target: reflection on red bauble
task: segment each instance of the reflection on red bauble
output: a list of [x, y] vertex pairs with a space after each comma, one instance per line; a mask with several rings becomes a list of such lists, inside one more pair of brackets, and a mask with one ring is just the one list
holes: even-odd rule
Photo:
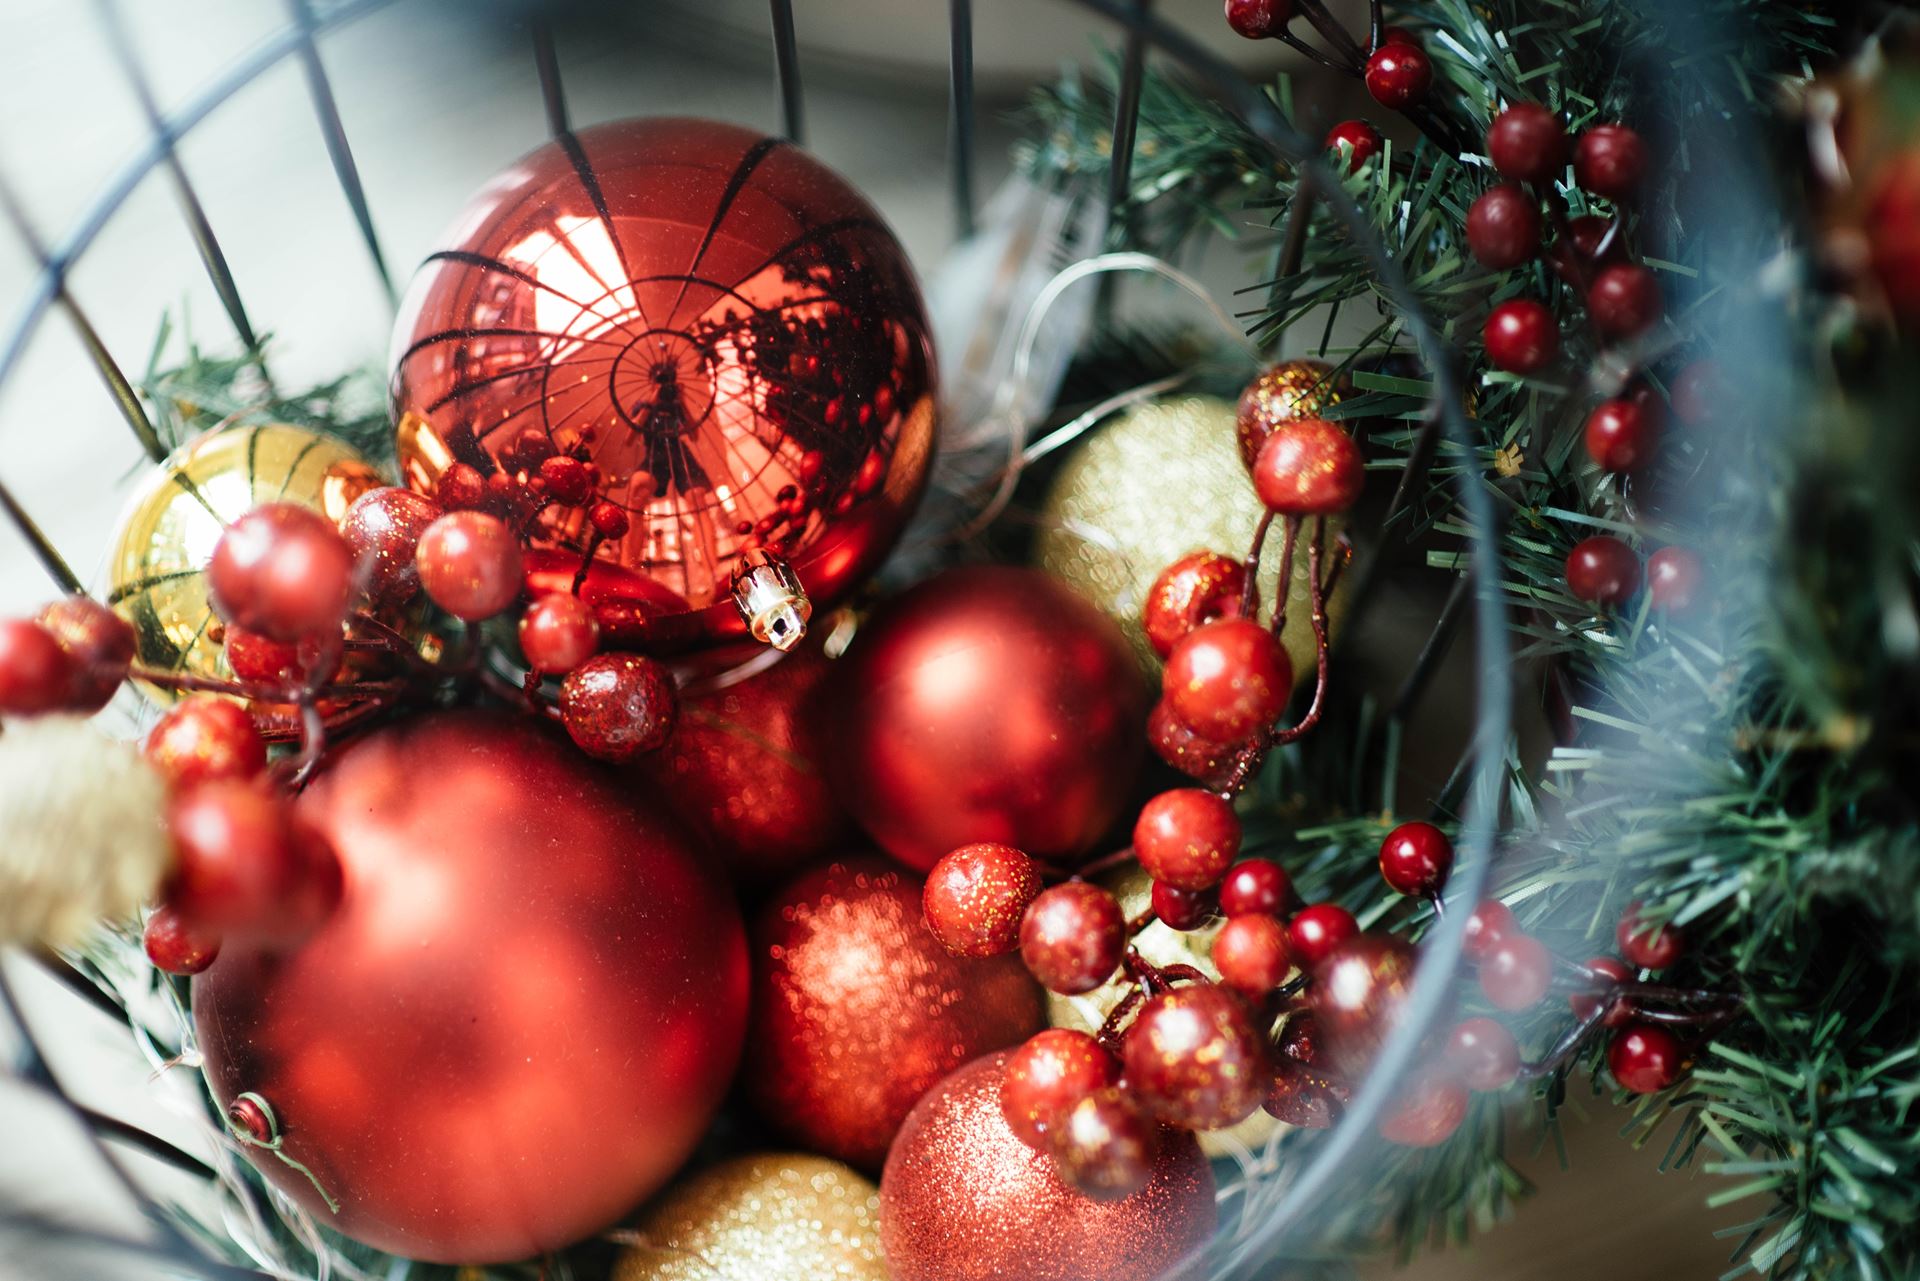
[[975, 961], [950, 955], [923, 922], [921, 881], [874, 855], [816, 868], [789, 885], [761, 910], [752, 931], [753, 1004], [744, 1081], [751, 1099], [771, 1123], [807, 1149], [871, 1168], [881, 1164], [894, 1133], [921, 1095], [950, 1072], [980, 1054], [1018, 1043], [1045, 1024], [1042, 993], [1013, 954]]
[[280, 951], [230, 945], [193, 986], [193, 1006], [209, 1084], [223, 1109], [244, 1091], [265, 1097], [278, 1122], [286, 1156], [303, 1164], [341, 1208], [332, 1214], [308, 1177], [266, 1153], [256, 1153], [259, 1171], [328, 1226], [383, 1250], [430, 1261], [476, 1263], [523, 1258], [561, 1247], [607, 1226], [663, 1184], [702, 1136], [737, 1060], [746, 1015], [747, 971], [741, 924], [730, 900], [699, 869], [690, 841], [673, 821], [531, 719], [467, 711], [424, 715], [349, 745], [296, 801], [297, 814], [330, 839], [344, 871], [340, 907], [300, 948]]
[[946, 571], [887, 603], [861, 629], [829, 688], [835, 717], [829, 774], [856, 820], [893, 856], [923, 872], [957, 845], [989, 841], [1013, 846], [1040, 860], [1068, 864], [1078, 861], [1119, 817], [1143, 756], [1147, 697], [1137, 664], [1119, 628], [1070, 588], [1036, 569], [982, 566]]
[[819, 692], [831, 668], [817, 642], [809, 642], [767, 668], [730, 683], [697, 682], [682, 689], [679, 721], [666, 747], [637, 764], [683, 818], [702, 833], [742, 886], [767, 886], [839, 845], [850, 824], [826, 781], [823, 713]]
[[934, 438], [934, 364], [925, 309], [904, 251], [874, 209], [841, 178], [789, 143], [731, 125], [686, 118], [603, 123], [543, 145], [490, 182], [461, 216], [444, 249], [430, 256], [410, 288], [394, 335], [392, 388], [400, 457], [409, 486], [426, 493], [453, 463], [539, 475], [540, 455], [570, 455], [593, 465], [593, 491], [582, 504], [547, 506], [536, 522], [537, 546], [576, 555], [589, 546], [591, 506], [605, 499], [629, 515], [628, 530], [596, 546], [606, 570], [587, 591], [617, 610], [656, 597], [644, 638], [657, 648], [743, 636], [728, 580], [745, 552], [761, 547], [789, 560], [817, 607], [842, 595], [883, 557], [924, 485]]
[[976, 1060], [929, 1091], [902, 1128], [887, 1159], [881, 1185], [880, 1226], [883, 1249], [895, 1281], [1154, 1281], [1192, 1263], [1212, 1236], [1217, 1217], [1213, 1174], [1191, 1133], [1163, 1128], [1149, 1183], [1142, 1190], [1117, 1202], [1098, 1202], [1060, 1182], [1050, 1158], [1024, 1143], [1007, 1124], [1001, 1110], [1000, 1092], [1006, 1053]]

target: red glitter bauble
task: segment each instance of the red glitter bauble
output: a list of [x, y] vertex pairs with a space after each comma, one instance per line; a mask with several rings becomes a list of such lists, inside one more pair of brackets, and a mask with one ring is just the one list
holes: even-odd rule
[[[873, 208], [842, 179], [790, 143], [719, 122], [672, 118], [613, 122], [577, 131], [535, 150], [486, 186], [413, 281], [394, 334], [392, 389], [400, 458], [409, 486], [427, 494], [454, 464], [539, 478], [544, 457], [575, 456], [595, 469], [587, 503], [547, 506], [532, 530], [537, 549], [594, 553], [601, 565], [586, 593], [619, 643], [687, 647], [746, 635], [729, 582], [744, 553], [761, 548], [786, 557], [817, 608], [840, 597], [884, 556], [925, 484], [934, 438], [934, 364], [925, 309], [904, 251]], [[604, 501], [630, 516], [625, 532], [594, 543], [592, 508]], [[537, 460], [518, 447], [529, 430], [544, 443]]]
[[666, 746], [635, 764], [686, 821], [702, 833], [739, 885], [770, 886], [841, 844], [851, 824], [829, 788], [825, 774], [825, 724], [820, 692], [831, 669], [817, 643], [807, 643], [766, 669], [727, 683], [697, 682], [681, 690], [679, 720]]
[[269, 1101], [288, 1157], [311, 1169], [314, 1181], [270, 1154], [255, 1153], [261, 1174], [329, 1227], [397, 1255], [468, 1264], [521, 1259], [557, 1249], [607, 1226], [663, 1185], [700, 1139], [732, 1076], [745, 1019], [747, 975], [741, 925], [729, 898], [699, 870], [691, 841], [653, 804], [579, 756], [560, 735], [525, 717], [448, 711], [414, 718], [351, 743], [296, 801], [297, 814], [327, 836], [342, 862], [345, 890], [337, 912], [299, 949], [273, 951], [227, 945], [214, 967], [194, 981], [193, 1006], [210, 1085], [222, 1109], [249, 1091]]
[[980, 1059], [950, 1076], [927, 1094], [901, 1128], [881, 1180], [880, 1232], [893, 1281], [1154, 1281], [1195, 1260], [1211, 1238], [1217, 1221], [1214, 1178], [1192, 1136], [1163, 1129], [1149, 1181], [1140, 1192], [1116, 1202], [1095, 1201], [1061, 1181], [1051, 1158], [1026, 1145], [1008, 1126], [1001, 1112], [1000, 1089], [1006, 1054]]
[[1137, 662], [1118, 628], [1070, 588], [1038, 570], [994, 566], [952, 570], [934, 577], [881, 607], [859, 632], [828, 689], [836, 718], [829, 758], [831, 780], [853, 816], [893, 857], [922, 872], [958, 845], [984, 840], [1010, 845], [1045, 863], [1077, 862], [1120, 816], [1143, 754], [1147, 702]]
[[745, 1078], [747, 1094], [770, 1123], [804, 1148], [866, 1167], [878, 1167], [899, 1125], [923, 1093], [950, 1072], [980, 1054], [1017, 1044], [1045, 1024], [1041, 992], [1013, 955], [979, 960], [952, 957], [924, 924], [921, 881], [877, 857], [863, 857], [812, 870], [785, 888], [760, 911], [752, 931], [753, 1003]]

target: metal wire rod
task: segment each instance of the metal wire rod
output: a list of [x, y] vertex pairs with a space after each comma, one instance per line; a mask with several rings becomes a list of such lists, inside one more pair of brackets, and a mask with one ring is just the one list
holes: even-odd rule
[[804, 143], [803, 99], [798, 60], [797, 45], [791, 0], [769, 0], [776, 57], [776, 69], [781, 105], [783, 133], [787, 139], [797, 144]]
[[0, 482], [0, 509], [26, 542], [49, 576], [62, 591], [71, 594], [78, 594], [85, 590], [77, 576], [37, 524], [20, 505], [5, 484]]
[[1131, 13], [1125, 40], [1121, 76], [1116, 97], [1109, 176], [1108, 205], [1110, 218], [1118, 212], [1130, 193], [1131, 171], [1141, 98], [1144, 83], [1146, 38], [1142, 29], [1133, 21], [1144, 21], [1149, 15], [1151, 0], [1130, 0]]
[[972, 235], [974, 228], [974, 198], [973, 159], [975, 116], [974, 98], [973, 27], [971, 0], [949, 0], [950, 24], [950, 78], [948, 148], [957, 233], [962, 240]]
[[559, 67], [550, 25], [542, 19], [535, 19], [532, 25], [532, 37], [537, 71], [542, 100], [550, 134], [555, 137], [572, 132]]
[[300, 36], [297, 49], [306, 73], [310, 91], [326, 145], [338, 182], [351, 209], [390, 305], [398, 300], [380, 245], [362, 182], [315, 38], [318, 29], [308, 0], [288, 0]]

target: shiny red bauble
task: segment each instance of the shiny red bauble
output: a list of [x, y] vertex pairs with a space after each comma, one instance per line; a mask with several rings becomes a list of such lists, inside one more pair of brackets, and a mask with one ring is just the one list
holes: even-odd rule
[[1027, 906], [1043, 891], [1038, 867], [1022, 851], [992, 843], [977, 843], [961, 847], [943, 856], [929, 873], [923, 896], [924, 917], [931, 931], [948, 951], [958, 956], [985, 957], [1011, 952], [1019, 946], [1022, 923]]
[[1163, 569], [1148, 589], [1141, 613], [1143, 629], [1152, 648], [1164, 660], [1176, 643], [1199, 625], [1238, 614], [1246, 580], [1245, 563], [1215, 552], [1203, 550], [1186, 554]]
[[923, 921], [921, 881], [875, 855], [813, 869], [782, 889], [761, 908], [752, 926], [753, 1006], [743, 1082], [748, 1097], [771, 1126], [804, 1148], [869, 1168], [879, 1166], [898, 1127], [919, 1097], [943, 1077], [978, 1055], [1020, 1043], [1045, 1024], [1043, 995], [1016, 958], [958, 959], [941, 946]]
[[1687, 549], [1669, 546], [1657, 550], [1647, 558], [1646, 575], [1651, 602], [1654, 608], [1676, 615], [1688, 612], [1701, 594], [1704, 584], [1704, 568], [1698, 556]]
[[1330, 1064], [1354, 1080], [1364, 1073], [1396, 1024], [1410, 994], [1416, 963], [1413, 948], [1397, 936], [1369, 933], [1350, 936], [1311, 966], [1310, 1005]]
[[1310, 971], [1332, 956], [1340, 946], [1360, 933], [1358, 922], [1351, 912], [1337, 904], [1319, 903], [1303, 907], [1290, 921], [1288, 941], [1290, 952], [1298, 966]]
[[659, 661], [640, 655], [622, 652], [594, 656], [573, 669], [562, 683], [559, 700], [562, 723], [575, 743], [583, 752], [605, 762], [626, 763], [660, 749], [671, 737], [678, 715], [677, 692], [671, 672]]
[[680, 713], [666, 746], [635, 764], [689, 824], [698, 830], [740, 884], [769, 887], [842, 844], [851, 824], [826, 781], [826, 712], [820, 696], [831, 670], [818, 642], [809, 642], [744, 678], [694, 682], [680, 691]]
[[1163, 695], [1172, 713], [1194, 732], [1215, 742], [1241, 742], [1269, 728], [1281, 714], [1291, 693], [1293, 672], [1286, 650], [1269, 629], [1250, 619], [1220, 619], [1196, 629], [1180, 642], [1169, 657], [1162, 676]]
[[1519, 1049], [1512, 1032], [1495, 1019], [1479, 1015], [1457, 1024], [1449, 1035], [1445, 1051], [1446, 1064], [1471, 1090], [1487, 1092], [1503, 1089], [1517, 1077], [1521, 1061]]
[[[128, 674], [135, 650], [135, 634], [131, 624], [118, 613], [86, 595], [70, 595], [42, 607], [33, 620], [48, 631], [72, 660], [73, 669], [65, 709], [82, 713], [97, 712], [109, 702]], [[0, 710], [6, 701], [0, 697]]]
[[1564, 127], [1552, 112], [1537, 103], [1517, 102], [1500, 112], [1491, 124], [1486, 137], [1487, 154], [1498, 172], [1508, 178], [1525, 182], [1547, 182], [1552, 180], [1566, 164], [1569, 146]]
[[419, 536], [415, 558], [421, 585], [435, 604], [465, 621], [481, 621], [502, 612], [520, 596], [525, 571], [521, 546], [511, 527], [499, 517], [480, 511], [453, 511], [436, 519]]
[[151, 963], [163, 972], [179, 976], [195, 975], [209, 968], [217, 958], [220, 950], [219, 934], [200, 930], [192, 925], [172, 906], [163, 904], [151, 913], [143, 929], [143, 948]]
[[1637, 193], [1645, 174], [1647, 160], [1644, 144], [1637, 132], [1619, 124], [1600, 124], [1590, 128], [1581, 135], [1574, 150], [1573, 161], [1576, 180], [1581, 188], [1593, 194], [1617, 201], [1631, 200]]
[[1514, 183], [1497, 185], [1479, 196], [1469, 210], [1466, 223], [1467, 246], [1481, 264], [1495, 270], [1506, 270], [1529, 260], [1539, 251], [1542, 234], [1542, 222], [1538, 200]]
[[1160, 1134], [1150, 1180], [1142, 1190], [1118, 1202], [1098, 1202], [1059, 1179], [1053, 1160], [1020, 1140], [1002, 1117], [999, 1095], [1006, 1055], [994, 1055], [974, 1062], [930, 1090], [901, 1129], [880, 1182], [880, 1235], [893, 1281], [1156, 1281], [1196, 1257], [1212, 1237], [1217, 1220], [1214, 1177], [1193, 1136], [1170, 1131]]
[[1257, 494], [1270, 511], [1287, 516], [1325, 515], [1345, 511], [1358, 500], [1365, 482], [1364, 464], [1358, 446], [1347, 432], [1334, 423], [1308, 418], [1276, 426], [1256, 457], [1251, 473]]
[[21, 619], [0, 619], [0, 714], [33, 715], [64, 709], [72, 699], [79, 670], [71, 655], [64, 649], [51, 631], [37, 622]]
[[1581, 540], [1569, 553], [1566, 562], [1567, 589], [1577, 599], [1601, 606], [1617, 606], [1624, 603], [1638, 591], [1641, 581], [1640, 559], [1626, 543], [1615, 537], [1600, 535]]
[[1629, 981], [1632, 973], [1623, 962], [1611, 956], [1599, 956], [1586, 961], [1583, 966], [1599, 984], [1600, 990], [1591, 992], [1575, 992], [1569, 995], [1569, 1005], [1576, 1019], [1584, 1021], [1595, 1013], [1606, 1000], [1608, 1008], [1601, 1020], [1606, 1027], [1619, 1027], [1632, 1019], [1632, 1006], [1626, 999], [1609, 997], [1609, 991]]
[[1183, 890], [1198, 891], [1217, 885], [1238, 854], [1242, 829], [1231, 802], [1215, 793], [1196, 788], [1180, 788], [1161, 793], [1143, 805], [1133, 832], [1133, 850], [1141, 865], [1155, 880]]
[[537, 599], [524, 611], [518, 626], [518, 638], [522, 654], [533, 671], [548, 675], [563, 675], [576, 669], [596, 652], [600, 632], [592, 610], [577, 597], [567, 594], [550, 594]]
[[1482, 337], [1488, 358], [1495, 367], [1506, 372], [1529, 374], [1540, 371], [1552, 362], [1559, 350], [1559, 334], [1557, 320], [1545, 305], [1533, 299], [1511, 299], [1494, 307], [1483, 326]]
[[267, 765], [267, 745], [244, 706], [232, 700], [211, 694], [190, 695], [164, 713], [149, 732], [144, 745], [145, 759], [176, 789], [215, 779], [249, 779], [261, 773]]
[[167, 901], [190, 926], [206, 934], [268, 944], [294, 943], [309, 936], [335, 909], [342, 889], [339, 861], [323, 837], [296, 820], [286, 799], [249, 780], [222, 779], [202, 783], [175, 794], [165, 815], [175, 850], [175, 862], [167, 887]]
[[1212, 789], [1225, 787], [1234, 770], [1236, 758], [1243, 745], [1218, 743], [1197, 733], [1182, 721], [1164, 697], [1156, 702], [1148, 720], [1147, 738], [1155, 753], [1166, 764]]
[[1604, 470], [1616, 472], [1633, 471], [1651, 462], [1659, 441], [1659, 420], [1654, 406], [1637, 399], [1617, 398], [1602, 402], [1589, 414], [1584, 431], [1584, 443], [1589, 456]]
[[1008, 1055], [1000, 1090], [1001, 1111], [1006, 1123], [1022, 1140], [1042, 1151], [1048, 1134], [1076, 1102], [1114, 1083], [1120, 1075], [1120, 1064], [1093, 1036], [1078, 1030], [1056, 1027], [1038, 1033]]
[[739, 1050], [748, 997], [740, 920], [728, 896], [701, 871], [690, 838], [643, 793], [584, 761], [560, 736], [527, 717], [447, 711], [417, 716], [348, 744], [295, 802], [299, 817], [319, 830], [340, 855], [345, 889], [337, 912], [294, 951], [228, 946], [216, 964], [194, 982], [193, 1008], [209, 1081], [222, 1109], [250, 1091], [270, 1102], [285, 1148], [341, 1208], [331, 1213], [313, 1181], [269, 1154], [255, 1153], [261, 1174], [333, 1230], [411, 1259], [471, 1263], [516, 1260], [559, 1249], [612, 1223], [665, 1183], [698, 1142], [728, 1085]]
[[1027, 968], [1047, 989], [1067, 996], [1094, 990], [1104, 984], [1120, 964], [1126, 945], [1126, 918], [1117, 900], [1108, 891], [1086, 881], [1070, 881], [1043, 891], [1027, 907], [1019, 932], [1020, 958]]
[[1597, 329], [1606, 337], [1620, 339], [1637, 337], [1651, 328], [1661, 317], [1664, 307], [1661, 289], [1651, 270], [1635, 263], [1618, 263], [1604, 268], [1592, 279], [1587, 296], [1588, 311]]
[[1351, 119], [1335, 124], [1325, 136], [1324, 144], [1329, 150], [1337, 153], [1343, 144], [1350, 151], [1346, 170], [1349, 174], [1357, 172], [1368, 162], [1381, 153], [1385, 142], [1378, 130], [1365, 120]]
[[376, 604], [389, 605], [404, 603], [418, 593], [420, 582], [415, 559], [420, 536], [443, 513], [440, 505], [431, 499], [403, 488], [387, 486], [367, 491], [352, 503], [341, 520], [341, 532], [353, 554], [365, 591]]
[[1265, 1043], [1240, 998], [1218, 985], [1201, 983], [1177, 988], [1148, 998], [1124, 1036], [1122, 1053], [1128, 1085], [1150, 1113], [1167, 1124], [1189, 1130], [1220, 1129], [1237, 1124], [1259, 1108], [1268, 1090], [1269, 1074]]
[[1625, 959], [1635, 967], [1652, 970], [1664, 969], [1674, 964], [1684, 955], [1686, 948], [1684, 933], [1671, 923], [1655, 925], [1641, 921], [1640, 905], [1635, 903], [1623, 914], [1616, 928], [1616, 941]]
[[1232, 865], [1220, 884], [1219, 901], [1221, 910], [1229, 916], [1262, 913], [1277, 915], [1283, 911], [1292, 897], [1291, 880], [1279, 863], [1268, 859], [1249, 859]]
[[353, 584], [353, 555], [336, 527], [320, 513], [295, 503], [272, 503], [251, 510], [230, 524], [216, 543], [206, 574], [209, 596], [216, 611], [226, 621], [277, 640], [291, 641], [339, 627], [346, 613]]
[[1633, 1022], [1617, 1032], [1608, 1049], [1608, 1066], [1616, 1081], [1625, 1089], [1640, 1094], [1654, 1094], [1665, 1090], [1677, 1083], [1684, 1071], [1685, 1051], [1678, 1039], [1663, 1026], [1645, 1022]]
[[1484, 995], [1497, 1008], [1511, 1012], [1528, 1010], [1545, 998], [1551, 986], [1554, 963], [1553, 954], [1538, 939], [1523, 933], [1511, 933], [1502, 938], [1479, 962], [1479, 982]]
[[1225, 0], [1224, 7], [1226, 21], [1235, 32], [1245, 38], [1252, 39], [1277, 37], [1283, 32], [1292, 15], [1292, 0]]
[[1445, 885], [1453, 864], [1454, 852], [1450, 841], [1440, 829], [1429, 823], [1416, 821], [1397, 825], [1384, 839], [1379, 851], [1379, 863], [1382, 874], [1389, 887], [1402, 894], [1426, 898], [1436, 897]]
[[960, 844], [988, 840], [1019, 848], [1043, 863], [1070, 864], [1079, 861], [1119, 816], [1141, 762], [1147, 702], [1137, 661], [1118, 627], [1069, 587], [1038, 570], [983, 565], [941, 573], [880, 607], [860, 629], [826, 691], [833, 716], [828, 757], [831, 782], [856, 820], [896, 859], [923, 871]]
[[1393, 109], [1404, 110], [1425, 100], [1433, 84], [1434, 72], [1431, 60], [1422, 48], [1408, 44], [1384, 44], [1367, 58], [1364, 74], [1365, 85], [1376, 102]]
[[[818, 610], [845, 595], [887, 552], [924, 486], [934, 439], [934, 364], [928, 320], [908, 257], [876, 211], [846, 182], [795, 145], [732, 125], [680, 118], [617, 121], [577, 130], [526, 155], [476, 195], [443, 248], [429, 257], [407, 293], [394, 334], [392, 392], [399, 458], [409, 487], [427, 494], [454, 465], [550, 485], [544, 460], [572, 456], [593, 467], [588, 501], [546, 505], [530, 530], [536, 548], [575, 565], [590, 548], [597, 563], [584, 594], [619, 641], [659, 650], [744, 639], [747, 627], [730, 598], [730, 577], [747, 552], [766, 549], [787, 558]], [[619, 534], [601, 534], [600, 506], [623, 517]]]
[[1117, 1202], [1132, 1196], [1151, 1182], [1162, 1127], [1146, 1115], [1129, 1091], [1109, 1086], [1083, 1097], [1068, 1110], [1052, 1132], [1049, 1145], [1060, 1179], [1097, 1202]]
[[1171, 929], [1183, 932], [1199, 929], [1216, 918], [1220, 913], [1218, 893], [1210, 889], [1196, 891], [1184, 890], [1155, 881], [1150, 888], [1150, 904], [1156, 918]]
[[1273, 915], [1260, 913], [1230, 916], [1215, 937], [1211, 949], [1211, 958], [1225, 985], [1250, 998], [1258, 998], [1280, 986], [1293, 968], [1288, 952], [1286, 927]]

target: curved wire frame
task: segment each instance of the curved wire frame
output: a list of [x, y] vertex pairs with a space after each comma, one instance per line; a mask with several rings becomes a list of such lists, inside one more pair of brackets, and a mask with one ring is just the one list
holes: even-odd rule
[[[10, 376], [46, 313], [57, 305], [69, 313], [118, 407], [149, 452], [157, 449], [139, 401], [68, 290], [66, 276], [142, 181], [164, 166], [176, 182], [202, 261], [243, 343], [253, 332], [226, 264], [175, 151], [176, 142], [242, 89], [290, 57], [302, 64], [335, 175], [389, 299], [393, 287], [320, 55], [319, 38], [388, 5], [392, 0], [289, 0], [290, 24], [263, 40], [171, 113], [162, 113], [148, 95], [112, 0], [98, 0], [111, 40], [147, 111], [152, 137], [116, 172], [63, 238], [43, 248], [2, 186], [0, 198], [42, 269], [0, 335], [0, 383]], [[1243, 119], [1274, 155], [1298, 172], [1303, 195], [1324, 205], [1363, 251], [1434, 374], [1425, 428], [1465, 450], [1470, 443], [1455, 352], [1425, 316], [1401, 269], [1323, 159], [1319, 143], [1293, 129], [1263, 93], [1229, 64], [1153, 14], [1147, 0], [1060, 0], [1117, 25], [1124, 42], [1109, 202], [1124, 200], [1147, 50], [1165, 55]], [[1378, 1117], [1447, 1003], [1469, 912], [1449, 911], [1425, 940], [1410, 1003], [1338, 1125], [1317, 1143], [1257, 1225], [1241, 1233], [1224, 1265], [1231, 1273], [1270, 1259], [1282, 1237], [1302, 1226]], [[1472, 613], [1479, 669], [1470, 752], [1472, 773], [1448, 905], [1476, 903], [1488, 879], [1505, 749], [1512, 721], [1509, 630], [1498, 586], [1500, 562], [1491, 500], [1469, 472], [1461, 475], [1458, 495], [1468, 526]], [[974, 113], [971, 0], [950, 0], [950, 184], [961, 233], [972, 227]], [[783, 132], [796, 141], [802, 137], [803, 103], [791, 0], [769, 0]], [[556, 134], [569, 129], [559, 66], [548, 31], [536, 22], [533, 45], [547, 122]], [[61, 590], [80, 591], [79, 580], [2, 484], [0, 505]], [[144, 1203], [171, 1264], [181, 1267], [198, 1253], [172, 1219], [123, 1174], [121, 1182]], [[33, 1041], [4, 975], [0, 975], [0, 1003]], [[209, 1261], [196, 1264], [209, 1276], [259, 1275]], [[28, 1060], [45, 1084], [72, 1108], [36, 1053]], [[88, 1126], [105, 1160], [121, 1171], [95, 1126]], [[1417, 449], [1409, 471], [1433, 452]], [[1452, 625], [1450, 608], [1435, 630]]]

